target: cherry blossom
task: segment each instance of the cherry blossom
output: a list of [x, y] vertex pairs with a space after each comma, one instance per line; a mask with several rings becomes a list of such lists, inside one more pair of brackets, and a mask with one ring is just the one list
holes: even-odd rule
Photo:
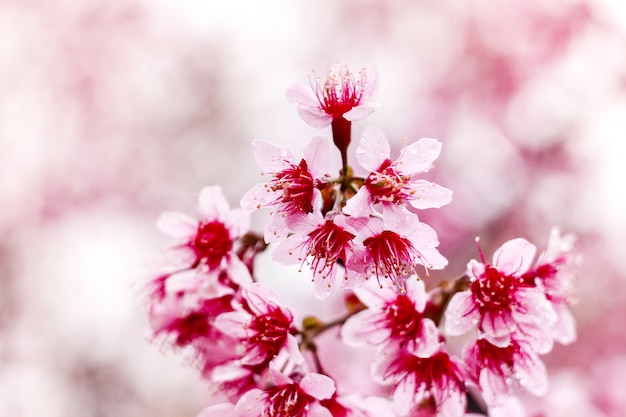
[[446, 311], [446, 332], [450, 335], [460, 335], [476, 326], [483, 336], [491, 343], [499, 347], [509, 346], [512, 334], [520, 331], [522, 325], [534, 327], [544, 330], [548, 329], [556, 322], [556, 313], [542, 291], [534, 286], [526, 283], [523, 276], [528, 270], [533, 260], [536, 249], [534, 245], [522, 238], [517, 238], [504, 243], [493, 255], [493, 264], [472, 260], [468, 263], [467, 272], [471, 282], [468, 290], [453, 295]]
[[201, 190], [198, 201], [198, 210], [202, 219], [197, 220], [187, 214], [176, 212], [166, 212], [159, 217], [157, 225], [163, 232], [177, 239], [177, 243], [173, 247], [174, 254], [170, 257], [176, 256], [180, 259], [178, 267], [203, 268], [213, 271], [224, 268], [230, 271], [232, 279], [239, 284], [245, 284], [250, 282], [250, 277], [245, 271], [245, 267], [235, 254], [233, 250], [235, 240], [240, 237], [248, 231], [250, 222], [249, 214], [240, 209], [230, 209], [228, 203], [222, 193], [221, 186], [210, 186]]
[[464, 415], [466, 406], [466, 392], [462, 368], [458, 360], [451, 357], [446, 351], [441, 350], [426, 358], [419, 357], [400, 349], [395, 350], [389, 349], [381, 354], [373, 365], [374, 376], [383, 383], [393, 385], [392, 396], [395, 408], [399, 414], [403, 415], [415, 408], [424, 408], [436, 411], [436, 416], [449, 417], [459, 417]]
[[413, 178], [418, 174], [427, 172], [439, 155], [442, 146], [440, 142], [435, 139], [423, 138], [403, 148], [399, 157], [396, 161], [391, 161], [389, 141], [381, 129], [373, 125], [369, 125], [365, 129], [361, 137], [356, 153], [358, 163], [369, 172], [363, 185], [354, 196], [347, 201], [343, 211], [352, 216], [366, 216], [372, 212], [372, 206], [377, 203], [390, 204], [403, 204], [407, 203], [417, 209], [436, 208], [448, 204], [451, 200], [452, 192], [448, 189], [426, 180]]
[[244, 394], [236, 404], [235, 411], [237, 417], [257, 417], [262, 416], [285, 417], [332, 417], [331, 411], [321, 405], [319, 401], [331, 398], [335, 391], [335, 382], [327, 376], [317, 373], [306, 373], [298, 382], [274, 369], [269, 369], [275, 383], [265, 390], [259, 389], [253, 389]]
[[238, 360], [239, 364], [248, 365], [266, 364], [284, 350], [297, 363], [302, 363], [304, 359], [298, 347], [297, 341], [291, 333], [294, 317], [290, 310], [279, 304], [273, 292], [260, 283], [254, 283], [243, 289], [242, 293], [245, 303], [235, 311], [222, 313], [216, 320], [215, 326], [226, 334], [242, 340], [245, 347], [245, 351]]
[[308, 263], [313, 274], [313, 280], [315, 284], [315, 293], [317, 298], [325, 299], [332, 293], [340, 263], [345, 266], [352, 254], [353, 241], [357, 232], [348, 223], [345, 216], [339, 214], [326, 219], [318, 209], [313, 212], [300, 216], [293, 216], [290, 225], [294, 233], [284, 241], [279, 244], [273, 254], [274, 259], [285, 264], [301, 264]]
[[505, 403], [508, 398], [514, 394], [514, 389], [526, 391], [538, 396], [545, 394], [547, 387], [547, 374], [545, 366], [533, 348], [517, 340], [512, 340], [508, 346], [504, 347], [495, 346], [485, 339], [481, 338], [465, 347], [463, 355], [470, 376], [480, 387], [484, 398], [489, 407], [499, 406]]
[[329, 68], [327, 76], [323, 82], [316, 74], [310, 86], [303, 84], [297, 84], [288, 89], [287, 96], [290, 102], [296, 104], [298, 113], [306, 123], [315, 128], [323, 128], [329, 126], [335, 119], [344, 118], [349, 121], [359, 120], [371, 114], [379, 105], [374, 101], [378, 88], [378, 78], [374, 67], [370, 65], [360, 70], [356, 78], [346, 64], [338, 63]]
[[403, 349], [419, 357], [429, 357], [439, 348], [439, 336], [437, 328], [433, 321], [424, 316], [427, 298], [423, 281], [415, 279], [408, 279], [406, 283], [406, 293], [398, 293], [395, 289], [387, 287], [381, 288], [362, 287], [354, 290], [359, 299], [366, 305], [366, 309], [350, 317], [342, 327], [341, 332], [344, 341], [349, 344], [358, 345], [365, 343], [379, 347], [378, 351], [388, 349], [390, 345]]
[[417, 216], [403, 208], [394, 206], [383, 206], [382, 217], [361, 218], [352, 223], [357, 229], [362, 246], [354, 250], [355, 254], [347, 265], [348, 271], [348, 278], [347, 287], [352, 288], [360, 286], [362, 282], [370, 277], [375, 277], [380, 284], [387, 279], [397, 288], [404, 292], [404, 282], [405, 278], [415, 273], [417, 265], [421, 265], [427, 269], [439, 269], [447, 265], [447, 261], [436, 248], [439, 244], [436, 232], [429, 226], [419, 221]]
[[253, 143], [254, 154], [257, 162], [263, 171], [263, 175], [272, 176], [267, 182], [258, 184], [244, 195], [241, 201], [242, 208], [247, 211], [251, 211], [265, 207], [274, 207], [272, 219], [265, 232], [265, 238], [267, 242], [274, 242], [286, 237], [288, 232], [287, 217], [294, 214], [311, 212], [316, 200], [321, 198], [319, 189], [325, 183], [330, 161], [331, 148], [327, 139], [323, 137], [315, 137], [304, 150], [304, 157], [298, 164], [290, 151], [266, 141], [257, 139]]

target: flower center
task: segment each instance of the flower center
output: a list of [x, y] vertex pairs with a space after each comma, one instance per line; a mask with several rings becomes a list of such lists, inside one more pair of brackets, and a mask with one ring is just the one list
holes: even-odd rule
[[312, 212], [312, 201], [314, 186], [314, 180], [308, 169], [306, 161], [302, 159], [299, 165], [294, 165], [276, 174], [273, 179], [268, 182], [267, 186], [273, 191], [282, 191], [283, 195], [280, 203], [285, 204], [285, 208], [287, 212], [301, 211], [307, 213]]
[[443, 352], [438, 352], [427, 358], [422, 358], [412, 355], [402, 355], [393, 361], [385, 373], [385, 378], [392, 377], [397, 381], [411, 377], [416, 381], [416, 388], [424, 387], [426, 391], [432, 391], [434, 388], [439, 391], [449, 392], [453, 390], [457, 390], [462, 391], [464, 386], [459, 369], [456, 364], [452, 361], [447, 353]]
[[514, 363], [514, 356], [519, 349], [518, 344], [513, 343], [503, 348], [498, 347], [493, 345], [484, 339], [479, 339], [476, 343], [478, 365], [482, 368], [486, 368], [495, 373], [502, 376], [506, 370], [512, 370]]
[[407, 275], [413, 272], [415, 261], [414, 257], [415, 249], [409, 240], [392, 231], [385, 230], [379, 234], [365, 239], [363, 243], [369, 255], [373, 264], [372, 271], [377, 277], [394, 278], [401, 276]]
[[342, 117], [344, 113], [359, 105], [363, 95], [363, 89], [366, 84], [366, 79], [364, 70], [360, 72], [360, 77], [356, 79], [351, 71], [346, 67], [335, 73], [330, 71], [323, 85], [317, 77], [314, 84], [313, 88], [320, 104], [320, 108], [334, 119]]
[[196, 256], [196, 264], [204, 260], [211, 270], [218, 268], [221, 262], [222, 258], [226, 256], [232, 248], [233, 243], [230, 237], [229, 232], [223, 223], [216, 221], [206, 223], [200, 222], [197, 233], [193, 241], [189, 244]]
[[514, 300], [514, 295], [516, 290], [521, 284], [521, 279], [511, 276], [502, 274], [496, 269], [489, 265], [486, 265], [484, 275], [472, 283], [470, 287], [474, 300], [482, 312], [489, 311], [495, 311], [510, 310], [512, 304]]
[[398, 296], [394, 302], [389, 304], [386, 309], [386, 317], [388, 325], [391, 329], [391, 337], [407, 340], [415, 340], [421, 335], [422, 325], [422, 315], [416, 311], [414, 303], [406, 295], [402, 294]]
[[407, 199], [411, 196], [412, 190], [406, 185], [410, 178], [409, 176], [398, 174], [391, 165], [392, 161], [388, 159], [383, 162], [378, 170], [370, 173], [365, 182], [365, 185], [372, 196], [375, 200], [396, 203]]
[[249, 325], [249, 329], [254, 330], [254, 335], [248, 339], [250, 345], [261, 349], [265, 354], [268, 359], [276, 356], [285, 343], [292, 319], [286, 316], [282, 310], [278, 308], [274, 308], [270, 307], [270, 311], [266, 314], [255, 316]]
[[294, 384], [272, 387], [267, 390], [268, 400], [261, 415], [263, 417], [302, 417], [307, 414], [310, 402], [313, 402], [313, 398], [302, 391], [298, 385]]
[[351, 233], [346, 231], [337, 225], [331, 220], [327, 220], [324, 224], [310, 233], [309, 238], [306, 244], [308, 248], [308, 255], [313, 257], [312, 268], [315, 272], [321, 272], [327, 269], [332, 269], [339, 259], [345, 262], [346, 256], [346, 250], [355, 236]]

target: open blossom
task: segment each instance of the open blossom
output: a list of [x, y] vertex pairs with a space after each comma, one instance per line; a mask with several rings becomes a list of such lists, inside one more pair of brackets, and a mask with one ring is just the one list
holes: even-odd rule
[[205, 268], [212, 272], [223, 268], [231, 272], [230, 276], [239, 284], [244, 285], [250, 281], [246, 269], [233, 250], [235, 240], [240, 237], [248, 231], [250, 222], [250, 215], [239, 209], [231, 209], [219, 186], [210, 186], [201, 190], [198, 201], [198, 208], [201, 218], [198, 220], [186, 214], [177, 212], [167, 212], [161, 215], [157, 224], [163, 232], [177, 239], [174, 250], [181, 261], [179, 267], [184, 268]]
[[499, 347], [492, 344], [486, 339], [480, 338], [465, 347], [463, 355], [470, 377], [480, 388], [488, 407], [499, 406], [506, 403], [507, 399], [514, 394], [514, 389], [525, 391], [537, 396], [543, 395], [547, 390], [547, 374], [545, 366], [532, 346], [526, 344], [522, 341], [514, 340], [506, 347]]
[[330, 164], [331, 150], [329, 141], [323, 137], [315, 137], [304, 150], [304, 158], [297, 163], [295, 158], [290, 151], [263, 140], [253, 140], [253, 149], [256, 160], [263, 171], [263, 175], [271, 176], [267, 182], [258, 184], [246, 193], [241, 200], [241, 205], [244, 210], [251, 211], [264, 207], [275, 207], [270, 225], [266, 227], [265, 238], [267, 242], [274, 242], [287, 236], [288, 231], [287, 222], [288, 216], [301, 213], [310, 213], [317, 199], [321, 199], [320, 189], [325, 183], [325, 179]]
[[417, 215], [409, 212], [404, 208], [392, 206], [384, 206], [382, 212], [382, 218], [372, 217], [356, 219], [353, 224], [358, 228], [359, 237], [362, 241], [362, 247], [355, 249], [355, 254], [347, 265], [349, 274], [346, 286], [350, 288], [355, 288], [361, 285], [364, 279], [375, 277], [382, 286], [382, 281], [387, 280], [398, 289], [403, 290], [405, 278], [416, 273], [416, 268], [419, 264], [428, 269], [439, 269], [447, 265], [447, 261], [436, 248], [439, 243], [436, 232], [429, 226], [419, 221]]
[[318, 209], [306, 215], [294, 216], [290, 224], [293, 234], [279, 244], [273, 254], [274, 259], [285, 264], [301, 264], [308, 263], [312, 272], [316, 297], [320, 299], [327, 298], [333, 291], [338, 269], [342, 269], [339, 263], [345, 264], [352, 255], [353, 247], [353, 241], [357, 232], [347, 223], [345, 216], [339, 214], [326, 219]]
[[389, 349], [381, 354], [373, 365], [373, 374], [381, 383], [393, 385], [392, 394], [394, 406], [399, 414], [404, 415], [411, 409], [420, 408], [436, 411], [433, 415], [444, 417], [457, 417], [464, 416], [466, 405], [466, 391], [462, 369], [458, 361], [441, 350], [426, 358], [419, 357], [400, 349]]
[[468, 290], [455, 294], [450, 301], [446, 313], [446, 332], [450, 335], [460, 335], [476, 326], [483, 337], [496, 346], [505, 347], [509, 345], [512, 334], [517, 333], [521, 337], [530, 332], [524, 330], [533, 327], [546, 331], [556, 322], [556, 315], [551, 304], [547, 299], [543, 291], [533, 285], [526, 283], [523, 276], [528, 270], [533, 260], [536, 249], [534, 245], [520, 237], [506, 242], [494, 253], [492, 265], [472, 260], [468, 263], [467, 272], [471, 282]]
[[242, 396], [235, 406], [234, 415], [238, 417], [258, 417], [262, 416], [281, 417], [333, 417], [330, 411], [320, 404], [320, 400], [330, 399], [335, 392], [335, 382], [327, 376], [316, 373], [307, 373], [298, 382], [272, 368], [270, 370], [275, 384], [265, 390], [259, 389], [252, 389]]
[[366, 216], [372, 212], [372, 206], [377, 203], [401, 205], [407, 203], [418, 209], [441, 207], [451, 201], [452, 192], [448, 189], [426, 180], [413, 178], [418, 174], [427, 172], [439, 155], [442, 146], [440, 142], [435, 139], [423, 138], [403, 148], [398, 159], [392, 162], [390, 158], [390, 145], [388, 139], [378, 127], [371, 125], [365, 128], [356, 152], [356, 157], [360, 165], [370, 172], [367, 176], [364, 184], [354, 196], [347, 201], [343, 211], [352, 216]]
[[297, 110], [302, 119], [311, 126], [317, 128], [323, 128], [328, 126], [335, 120], [343, 118], [349, 121], [359, 120], [371, 114], [378, 105], [374, 101], [378, 87], [378, 81], [376, 72], [373, 66], [368, 66], [359, 71], [356, 77], [345, 64], [337, 63], [329, 69], [326, 79], [322, 80], [316, 76], [312, 81], [310, 86], [303, 84], [296, 84], [287, 91], [287, 98], [297, 106]]
[[216, 320], [215, 324], [223, 333], [242, 340], [245, 351], [237, 361], [243, 365], [250, 365], [269, 364], [269, 361], [284, 351], [298, 364], [302, 363], [304, 359], [298, 347], [297, 339], [289, 332], [293, 329], [294, 316], [289, 309], [279, 304], [272, 292], [260, 283], [254, 283], [243, 289], [242, 293], [245, 303], [235, 311], [222, 313]]
[[379, 347], [378, 351], [387, 350], [390, 346], [400, 348], [420, 357], [429, 357], [439, 348], [439, 336], [437, 328], [433, 321], [423, 315], [426, 306], [427, 296], [423, 281], [415, 279], [408, 279], [406, 283], [406, 293], [399, 293], [393, 288], [386, 287], [380, 288], [361, 287], [354, 290], [359, 299], [366, 305], [366, 309], [350, 317], [342, 327], [341, 332], [344, 341], [349, 344], [358, 345], [365, 343]]

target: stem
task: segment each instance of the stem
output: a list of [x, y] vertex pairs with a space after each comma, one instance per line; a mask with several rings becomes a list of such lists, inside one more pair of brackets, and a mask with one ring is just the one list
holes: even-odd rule
[[343, 175], [347, 174], [348, 170], [347, 149], [351, 141], [351, 122], [346, 119], [342, 117], [337, 117], [333, 119], [331, 125], [333, 138], [333, 142], [340, 151], [342, 159]]

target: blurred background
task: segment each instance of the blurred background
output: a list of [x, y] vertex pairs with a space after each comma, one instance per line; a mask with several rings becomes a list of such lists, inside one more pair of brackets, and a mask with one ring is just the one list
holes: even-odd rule
[[[552, 224], [578, 236], [578, 250], [582, 255], [574, 313], [578, 322], [579, 340], [571, 346], [558, 347], [546, 357], [552, 385], [545, 399], [527, 401], [535, 416], [626, 416], [626, 326], [626, 252], [626, 197], [624, 183], [626, 176], [626, 7], [618, 0], [493, 1], [359, 0], [274, 1], [130, 0], [120, 1], [0, 0], [0, 415], [17, 417], [194, 416], [211, 400], [208, 389], [182, 357], [147, 341], [147, 314], [139, 284], [146, 268], [168, 242], [153, 225], [160, 211], [175, 209], [195, 214], [196, 194], [203, 185], [220, 184], [232, 205], [260, 178], [249, 144], [255, 138], [263, 138], [298, 151], [318, 132], [301, 121], [283, 93], [289, 86], [341, 59], [355, 69], [372, 62], [379, 70], [381, 107], [370, 118], [352, 125], [355, 141], [367, 122], [380, 125], [399, 152], [404, 138], [435, 137], [445, 146], [431, 177], [454, 191], [453, 204], [419, 214], [440, 233], [441, 250], [451, 263], [441, 278], [461, 276], [468, 260], [478, 256], [473, 238], [478, 235], [487, 254], [511, 237], [524, 237], [544, 248]], [[264, 218], [258, 214], [254, 225], [260, 232]]]

